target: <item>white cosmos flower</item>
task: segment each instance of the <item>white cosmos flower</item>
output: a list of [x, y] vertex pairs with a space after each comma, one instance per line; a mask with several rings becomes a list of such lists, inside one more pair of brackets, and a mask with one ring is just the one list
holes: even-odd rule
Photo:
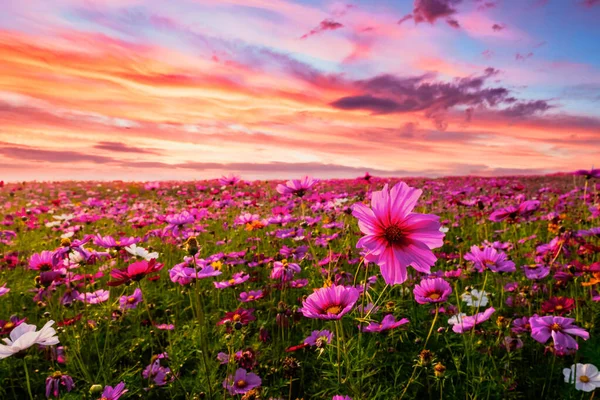
[[4, 338], [3, 340], [7, 345], [0, 344], [0, 359], [3, 359], [27, 349], [35, 344], [46, 346], [57, 345], [59, 342], [55, 329], [51, 327], [56, 321], [50, 320], [38, 331], [35, 325], [23, 323], [16, 327], [10, 334], [10, 338]]
[[448, 324], [450, 325], [454, 325], [459, 324], [462, 322], [462, 318], [466, 316], [468, 314], [463, 313], [459, 313], [455, 315], [448, 319]]
[[152, 259], [157, 259], [159, 255], [157, 252], [154, 252], [150, 253], [144, 248], [136, 246], [136, 244], [131, 245], [124, 248], [127, 252], [135, 256], [140, 257], [146, 260], [146, 261], [150, 261]]
[[489, 300], [487, 296], [489, 293], [482, 291], [481, 292], [474, 288], [470, 293], [465, 293], [461, 295], [461, 299], [466, 302], [468, 306], [477, 307], [484, 307], [488, 304]]
[[581, 390], [587, 392], [593, 391], [600, 386], [600, 374], [597, 367], [591, 364], [585, 364], [577, 363], [568, 368], [563, 369], [563, 374], [567, 383], [571, 383], [575, 382], [575, 386], [577, 390]]

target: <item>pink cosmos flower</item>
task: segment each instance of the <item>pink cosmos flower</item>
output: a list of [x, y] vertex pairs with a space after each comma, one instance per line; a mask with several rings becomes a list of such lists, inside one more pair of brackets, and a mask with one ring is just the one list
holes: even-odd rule
[[33, 270], [49, 271], [53, 269], [53, 263], [52, 259], [55, 252], [45, 250], [40, 253], [36, 253], [31, 256], [29, 260], [29, 268]]
[[444, 234], [440, 230], [439, 216], [412, 212], [422, 192], [421, 190], [409, 187], [405, 182], [397, 183], [390, 191], [386, 183], [382, 191], [374, 192], [371, 201], [371, 209], [360, 203], [353, 204], [352, 213], [358, 220], [360, 230], [366, 235], [358, 241], [357, 248], [363, 248], [367, 250], [366, 259], [379, 265], [384, 279], [387, 284], [401, 284], [407, 279], [407, 266], [411, 265], [416, 270], [426, 273], [430, 273], [430, 268], [437, 260], [431, 249], [442, 246]]
[[223, 383], [223, 387], [227, 389], [232, 396], [239, 394], [243, 394], [261, 385], [261, 380], [259, 376], [253, 373], [248, 373], [244, 368], [238, 368], [233, 376], [229, 375]]
[[242, 302], [249, 302], [257, 300], [262, 298], [263, 296], [263, 291], [261, 290], [256, 290], [258, 291], [241, 292], [239, 296], [239, 300]]
[[494, 272], [513, 272], [516, 270], [515, 263], [507, 259], [507, 255], [501, 251], [497, 251], [494, 247], [485, 247], [482, 251], [478, 246], [474, 245], [471, 248], [469, 253], [465, 254], [464, 259], [473, 262], [477, 271], [482, 272], [488, 269]]
[[9, 292], [10, 292], [11, 289], [6, 287], [7, 284], [6, 283], [1, 286], [0, 287], [0, 297], [3, 296]]
[[100, 400], [118, 400], [121, 396], [127, 392], [128, 392], [128, 389], [125, 389], [125, 382], [121, 382], [114, 387], [114, 388], [110, 386], [106, 386], [103, 391], [101, 396], [102, 396]]
[[578, 350], [578, 342], [570, 335], [582, 337], [586, 341], [589, 337], [589, 333], [583, 329], [573, 324], [576, 321], [572, 318], [553, 316], [532, 316], [530, 320], [532, 338], [541, 343], [546, 343], [551, 336], [554, 343], [554, 348], [559, 351]]
[[[483, 312], [478, 313], [472, 316], [458, 315], [450, 319], [448, 322], [453, 325], [452, 330], [456, 333], [464, 333], [469, 331], [479, 324], [488, 320], [495, 311], [495, 310], [492, 306]], [[453, 319], [457, 316], [456, 320]]]
[[312, 318], [330, 320], [337, 320], [341, 318], [352, 309], [359, 297], [359, 293], [357, 289], [353, 287], [348, 287], [334, 285], [322, 288], [316, 290], [303, 301], [301, 311], [305, 317]]
[[394, 316], [392, 314], [388, 314], [383, 318], [382, 323], [372, 322], [367, 326], [363, 328], [363, 332], [380, 332], [396, 328], [402, 325], [409, 323], [409, 321], [407, 318], [403, 318], [397, 321], [396, 321]]
[[128, 296], [127, 295], [121, 296], [119, 300], [120, 306], [123, 309], [135, 309], [139, 303], [143, 301], [142, 292], [139, 288], [136, 288], [133, 294]]
[[91, 304], [98, 304], [107, 301], [109, 297], [110, 292], [107, 290], [101, 289], [93, 292], [87, 293], [80, 293], [77, 298], [79, 300], [86, 303]]
[[416, 301], [420, 304], [445, 302], [448, 298], [452, 291], [450, 284], [441, 278], [436, 278], [434, 279], [424, 279], [414, 287], [413, 291]]
[[227, 281], [215, 282], [213, 282], [214, 286], [218, 289], [222, 289], [233, 286], [238, 285], [246, 281], [250, 278], [250, 275], [246, 274], [242, 272], [240, 272], [233, 275], [232, 278]]
[[295, 274], [300, 272], [301, 270], [300, 266], [296, 263], [288, 263], [286, 259], [282, 261], [275, 261], [271, 273], [271, 279], [277, 280], [283, 282], [289, 281], [293, 278]]
[[320, 181], [309, 176], [305, 176], [299, 180], [297, 179], [287, 181], [285, 184], [278, 184], [276, 188], [277, 192], [283, 195], [294, 194], [299, 197], [305, 196], [307, 190], [313, 187], [313, 186]]

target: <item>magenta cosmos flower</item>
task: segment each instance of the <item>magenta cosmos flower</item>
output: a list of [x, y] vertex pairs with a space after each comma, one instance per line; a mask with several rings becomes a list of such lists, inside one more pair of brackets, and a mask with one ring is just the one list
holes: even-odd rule
[[431, 249], [442, 246], [444, 234], [440, 230], [439, 216], [411, 212], [423, 191], [410, 187], [406, 183], [402, 182], [397, 184], [389, 191], [387, 183], [381, 191], [372, 193], [371, 209], [360, 203], [353, 204], [352, 213], [358, 220], [359, 229], [366, 235], [358, 241], [357, 248], [363, 248], [367, 250], [366, 259], [379, 265], [384, 279], [387, 284], [401, 284], [407, 279], [407, 266], [410, 265], [417, 270], [426, 273], [430, 273], [430, 268], [437, 260]]
[[359, 293], [357, 289], [353, 287], [348, 287], [334, 285], [322, 288], [316, 290], [303, 301], [301, 311], [305, 317], [328, 320], [337, 320], [350, 311], [358, 299]]
[[278, 184], [276, 188], [277, 192], [283, 195], [293, 194], [299, 197], [305, 196], [307, 190], [313, 187], [313, 186], [320, 181], [309, 176], [305, 176], [300, 179], [289, 180], [284, 184]]
[[516, 270], [515, 263], [507, 259], [507, 255], [505, 253], [498, 251], [492, 247], [485, 247], [482, 251], [478, 246], [474, 245], [471, 248], [469, 253], [465, 254], [464, 259], [473, 262], [476, 269], [480, 272], [482, 272], [488, 269], [494, 272], [513, 272]]
[[116, 400], [120, 399], [121, 396], [127, 392], [128, 392], [128, 389], [125, 389], [125, 382], [121, 382], [114, 387], [114, 388], [110, 386], [106, 386], [103, 391], [100, 400]]
[[40, 253], [36, 253], [31, 256], [29, 260], [29, 268], [33, 270], [48, 271], [53, 269], [53, 263], [52, 259], [53, 259], [54, 252], [45, 250]]
[[394, 316], [392, 314], [388, 314], [383, 318], [382, 323], [372, 322], [367, 326], [363, 328], [363, 332], [382, 332], [388, 330], [394, 329], [402, 325], [409, 323], [409, 321], [407, 318], [403, 318], [397, 321], [396, 321]]
[[433, 279], [424, 279], [414, 287], [413, 291], [416, 301], [420, 304], [445, 302], [448, 298], [452, 291], [450, 284], [441, 278], [435, 278]]
[[139, 303], [143, 301], [142, 292], [139, 288], [136, 288], [133, 294], [128, 296], [128, 295], [121, 296], [119, 300], [120, 306], [120, 308], [125, 309], [135, 309]]
[[149, 261], [143, 260], [132, 263], [128, 267], [121, 269], [113, 269], [110, 273], [111, 277], [116, 279], [107, 283], [108, 286], [116, 286], [133, 281], [138, 281], [147, 275], [157, 273], [165, 266], [161, 263], [158, 263], [155, 258]]
[[232, 396], [239, 394], [244, 394], [253, 389], [261, 385], [261, 380], [259, 376], [253, 373], [248, 373], [244, 368], [238, 368], [233, 376], [229, 375], [223, 383], [223, 387], [227, 389]]
[[495, 311], [494, 307], [490, 307], [483, 312], [478, 313], [472, 316], [460, 315], [451, 318], [448, 323], [453, 325], [452, 329], [455, 333], [459, 333], [461, 334], [469, 331], [479, 324], [488, 320]]
[[585, 340], [589, 339], [589, 333], [583, 329], [573, 324], [575, 320], [571, 318], [552, 316], [532, 316], [529, 321], [531, 328], [531, 334], [532, 338], [541, 343], [546, 343], [551, 336], [554, 343], [554, 348], [560, 351], [577, 350], [579, 345], [573, 336], [577, 336], [581, 337]]

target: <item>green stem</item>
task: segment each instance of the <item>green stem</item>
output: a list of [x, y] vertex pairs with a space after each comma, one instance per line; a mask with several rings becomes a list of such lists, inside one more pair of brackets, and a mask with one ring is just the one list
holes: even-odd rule
[[33, 397], [31, 388], [30, 379], [26, 362], [24, 357], [23, 361], [24, 371], [25, 369], [26, 382], [29, 396], [31, 400], [33, 400]]

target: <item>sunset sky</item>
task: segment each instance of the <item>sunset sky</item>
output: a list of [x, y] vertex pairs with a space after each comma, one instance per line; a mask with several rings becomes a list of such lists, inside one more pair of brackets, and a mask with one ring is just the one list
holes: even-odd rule
[[357, 177], [367, 172], [380, 176], [506, 175], [568, 171], [600, 165], [600, 0], [391, 0], [387, 1], [195, 0], [0, 0], [0, 180], [121, 179], [125, 180], [202, 179], [233, 172], [247, 179], [290, 178], [306, 174], [322, 177]]

